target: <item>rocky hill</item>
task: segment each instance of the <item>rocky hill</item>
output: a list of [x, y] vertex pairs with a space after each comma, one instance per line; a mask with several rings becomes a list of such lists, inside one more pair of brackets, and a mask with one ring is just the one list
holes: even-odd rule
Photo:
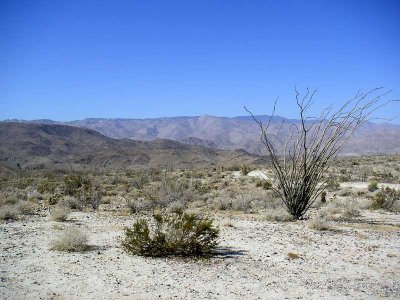
[[227, 165], [240, 163], [252, 163], [261, 160], [258, 156], [241, 151], [229, 151], [213, 149], [202, 146], [183, 144], [173, 140], [161, 139], [149, 141], [140, 141], [128, 139], [116, 139], [105, 136], [91, 129], [55, 124], [9, 122], [1, 122], [0, 127], [0, 162], [3, 169], [123, 169], [128, 169], [138, 167], [193, 167]]

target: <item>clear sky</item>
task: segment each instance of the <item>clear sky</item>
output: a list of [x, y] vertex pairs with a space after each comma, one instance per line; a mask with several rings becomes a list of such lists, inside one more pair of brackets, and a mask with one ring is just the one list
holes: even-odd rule
[[[233, 1], [223, 0], [148, 1], [99, 1], [39, 1], [0, 0], [0, 118], [72, 120], [90, 117], [106, 117], [137, 118], [207, 114], [219, 116], [247, 115], [243, 108], [244, 103], [257, 114], [270, 114], [274, 98], [280, 96], [277, 113], [286, 117], [297, 117], [294, 102], [294, 88], [318, 87], [319, 91], [314, 110], [318, 110], [334, 101], [341, 102], [360, 89], [367, 90], [381, 85], [393, 90], [392, 98], [400, 98], [400, 0], [356, 1]], [[399, 104], [382, 110], [380, 116], [389, 117], [400, 114]]]

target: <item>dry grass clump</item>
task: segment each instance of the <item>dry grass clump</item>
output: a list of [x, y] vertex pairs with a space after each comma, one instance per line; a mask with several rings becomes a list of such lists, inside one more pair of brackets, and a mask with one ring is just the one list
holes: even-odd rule
[[69, 207], [65, 205], [59, 204], [52, 208], [50, 212], [51, 218], [52, 220], [60, 222], [66, 221], [70, 213], [70, 209]]
[[43, 199], [43, 195], [39, 192], [37, 190], [33, 189], [34, 190], [28, 190], [27, 195], [27, 200], [30, 201], [38, 201]]
[[17, 204], [16, 205], [17, 211], [22, 215], [32, 215], [36, 212], [35, 211], [36, 206], [31, 202], [25, 201], [21, 201]]
[[171, 213], [183, 214], [181, 213], [183, 213], [185, 209], [185, 205], [181, 202], [180, 201], [176, 201], [171, 203], [170, 203], [168, 207], [167, 206], [167, 211]]
[[80, 252], [85, 251], [89, 249], [87, 234], [76, 228], [67, 228], [62, 234], [59, 238], [52, 242], [51, 246], [51, 250], [70, 252]]
[[351, 188], [346, 188], [339, 190], [337, 194], [340, 196], [344, 197], [351, 196], [353, 194], [353, 190], [352, 192]]
[[9, 220], [17, 220], [18, 218], [18, 210], [16, 206], [14, 205], [5, 205], [0, 207], [0, 220], [6, 221]]
[[61, 207], [62, 206], [65, 206], [71, 209], [76, 210], [82, 210], [84, 207], [84, 205], [81, 200], [73, 196], [67, 196], [64, 196], [60, 202]]
[[333, 227], [331, 223], [323, 218], [317, 218], [309, 221], [309, 228], [312, 229], [320, 231], [329, 231], [333, 230]]
[[295, 219], [286, 209], [282, 208], [279, 208], [275, 209], [269, 209], [265, 211], [264, 215], [264, 219], [268, 221], [281, 222], [290, 222], [295, 220]]
[[148, 211], [152, 211], [155, 209], [155, 205], [154, 201], [149, 200], [145, 199], [136, 199], [138, 200], [133, 200], [128, 202], [127, 205], [131, 213], [136, 214], [134, 213], [139, 213]]
[[342, 200], [336, 200], [331, 202], [324, 208], [320, 210], [320, 216], [325, 218], [328, 220], [345, 221], [349, 221], [361, 215], [358, 202], [356, 199], [344, 199]]

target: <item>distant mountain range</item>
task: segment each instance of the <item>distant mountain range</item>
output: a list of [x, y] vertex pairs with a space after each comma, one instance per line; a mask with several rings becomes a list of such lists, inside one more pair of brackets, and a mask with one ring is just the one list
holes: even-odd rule
[[202, 146], [189, 145], [166, 139], [160, 139], [149, 141], [141, 141], [126, 139], [114, 139], [103, 135], [94, 130], [72, 126], [53, 124], [14, 122], [0, 122], [0, 172], [11, 172], [15, 170], [41, 170], [46, 169], [67, 170], [71, 169], [76, 170], [125, 170], [140, 167], [147, 167], [186, 168], [208, 166], [227, 166], [235, 164], [241, 164], [262, 163], [263, 161], [259, 156], [248, 153], [242, 150], [232, 151], [214, 149]]
[[[35, 123], [60, 124], [92, 129], [108, 137], [118, 139], [128, 139], [150, 141], [158, 139], [168, 139], [191, 145], [199, 145], [217, 149], [233, 150], [238, 149], [243, 149], [251, 153], [257, 153], [263, 149], [260, 139], [260, 131], [258, 126], [253, 120], [251, 116], [242, 116], [230, 118], [226, 117], [216, 117], [205, 115], [204, 116], [143, 119], [108, 119], [94, 118], [68, 122], [60, 122], [49, 120], [36, 120], [28, 122]], [[385, 123], [372, 123], [368, 122], [356, 131], [353, 137], [346, 145], [341, 154], [344, 155], [400, 153], [400, 125]], [[299, 122], [298, 120], [290, 120], [277, 116], [272, 118], [270, 129], [272, 134], [277, 132], [282, 123]], [[278, 147], [284, 143], [285, 131], [285, 126], [278, 138]], [[270, 116], [256, 116], [257, 119], [266, 122]]]

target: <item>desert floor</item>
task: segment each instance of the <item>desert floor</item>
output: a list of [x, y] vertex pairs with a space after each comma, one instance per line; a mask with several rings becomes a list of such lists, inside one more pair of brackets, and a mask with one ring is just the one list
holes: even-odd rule
[[[124, 227], [131, 225], [136, 217], [132, 215], [124, 216], [107, 212], [88, 213], [82, 212], [72, 212], [68, 222], [59, 223], [49, 220], [48, 214], [29, 216], [19, 221], [0, 224], [1, 271], [0, 298], [5, 299], [163, 299], [382, 299], [400, 299], [400, 215], [394, 213], [363, 211], [362, 216], [351, 222], [334, 222], [334, 231], [317, 231], [309, 228], [306, 221], [279, 223], [264, 221], [256, 215], [227, 213], [218, 213], [215, 217], [220, 230], [220, 251], [215, 257], [199, 259], [164, 258], [147, 258], [126, 255], [120, 247]], [[49, 243], [66, 228], [72, 226], [83, 228], [89, 235], [93, 250], [83, 253], [66, 253], [49, 250]], [[288, 253], [298, 254], [299, 258], [290, 259]]]

